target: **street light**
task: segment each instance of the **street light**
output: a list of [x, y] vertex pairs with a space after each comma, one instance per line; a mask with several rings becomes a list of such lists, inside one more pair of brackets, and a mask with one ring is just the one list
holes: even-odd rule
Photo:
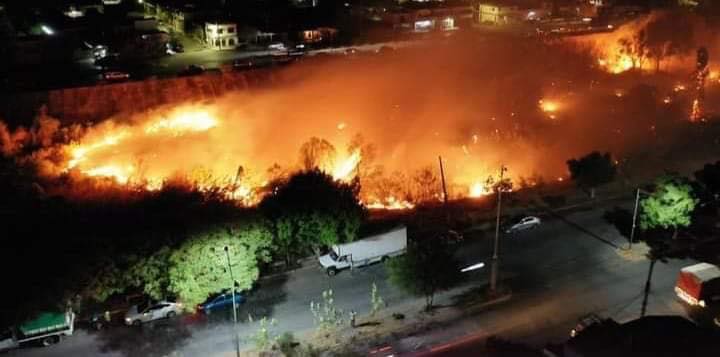
[[225, 245], [224, 249], [226, 254], [227, 263], [232, 283], [231, 290], [232, 297], [233, 315], [233, 320], [234, 322], [233, 327], [233, 331], [235, 339], [236, 355], [240, 357], [240, 346], [239, 337], [237, 331], [237, 313], [235, 295], [235, 290], [236, 282], [234, 278], [230, 261], [229, 251], [229, 247]]
[[636, 196], [633, 214], [632, 225], [631, 231], [629, 239], [629, 245], [628, 250], [631, 250], [634, 238], [635, 229], [636, 229], [637, 216], [639, 204], [639, 200], [641, 192], [646, 194], [650, 194], [648, 192], [641, 189], [642, 188], [637, 188], [636, 192]]
[[490, 293], [495, 294], [497, 285], [498, 265], [498, 261], [499, 235], [500, 223], [501, 205], [502, 191], [503, 177], [504, 173], [508, 169], [503, 165], [501, 165], [500, 175], [500, 179], [498, 185], [498, 192], [497, 211], [495, 232], [494, 245], [491, 269]]

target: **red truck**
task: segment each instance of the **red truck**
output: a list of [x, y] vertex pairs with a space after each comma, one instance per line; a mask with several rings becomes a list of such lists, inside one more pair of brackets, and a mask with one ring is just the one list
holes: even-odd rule
[[711, 304], [720, 302], [720, 268], [714, 265], [707, 263], [701, 263], [682, 268], [679, 275], [675, 288], [675, 292], [680, 299], [692, 306], [696, 306], [705, 307]]

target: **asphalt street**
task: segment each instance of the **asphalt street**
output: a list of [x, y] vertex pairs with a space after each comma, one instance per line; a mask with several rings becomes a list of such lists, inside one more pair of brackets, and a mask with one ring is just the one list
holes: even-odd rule
[[[616, 247], [627, 242], [602, 217], [604, 211], [615, 204], [608, 204], [603, 207], [546, 218], [540, 228], [513, 235], [503, 235], [501, 242], [501, 279], [514, 290], [512, 299], [477, 316], [469, 317], [440, 330], [391, 343], [400, 352], [428, 352], [464, 336], [500, 335], [539, 345], [564, 340], [578, 317], [591, 312], [623, 321], [639, 316], [643, 286], [649, 265], [646, 260], [629, 261], [617, 254]], [[353, 272], [344, 271], [334, 277], [328, 277], [317, 265], [311, 264], [298, 270], [261, 280], [259, 288], [242, 307], [240, 315], [243, 321], [238, 329], [242, 345], [247, 345], [260, 317], [267, 316], [276, 319], [275, 331], [302, 331], [314, 327], [309, 302], [319, 300], [323, 290], [333, 288], [336, 304], [345, 311], [355, 310], [360, 316], [370, 310], [370, 286], [375, 281], [389, 309], [409, 301], [410, 297], [388, 284], [382, 265], [376, 265]], [[10, 356], [149, 356], [175, 353], [188, 356], [211, 355], [232, 352], [235, 344], [228, 313], [210, 315], [207, 319], [187, 317], [153, 323], [142, 328], [118, 327], [95, 333], [78, 332], [57, 345], [46, 348], [27, 348], [11, 352]], [[678, 270], [691, 262], [671, 261], [656, 266], [648, 312], [652, 314], [684, 314], [684, 309], [674, 300], [673, 287]], [[489, 263], [492, 251], [492, 231], [465, 243], [457, 254], [467, 265], [480, 261]], [[486, 269], [476, 275], [478, 284], [486, 282], [490, 271]], [[247, 322], [249, 314], [255, 322]]]

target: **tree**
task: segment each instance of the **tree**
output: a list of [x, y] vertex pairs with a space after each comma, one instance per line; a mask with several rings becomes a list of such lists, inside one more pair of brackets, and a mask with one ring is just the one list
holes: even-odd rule
[[[641, 200], [640, 228], [644, 231], [656, 229], [673, 229], [672, 242], [676, 240], [679, 227], [688, 227], [691, 222], [691, 215], [698, 201], [693, 195], [693, 190], [687, 179], [676, 175], [666, 175], [656, 179], [654, 191], [647, 197]], [[679, 253], [677, 247], [673, 248], [666, 240], [658, 234], [646, 234], [645, 240], [651, 249], [649, 253], [650, 265], [646, 281], [641, 316], [645, 314], [655, 264], [658, 261]]]
[[260, 209], [273, 223], [275, 235], [275, 245], [279, 253], [283, 255], [287, 264], [291, 266], [292, 258], [296, 255], [316, 251], [322, 246], [330, 246], [338, 243], [351, 241], [355, 239], [360, 225], [366, 213], [358, 199], [359, 185], [357, 179], [349, 183], [337, 181], [327, 174], [317, 169], [296, 173], [277, 188], [274, 193], [266, 196], [260, 204]]
[[601, 154], [595, 151], [578, 159], [573, 159], [566, 161], [572, 178], [578, 187], [584, 190], [589, 190], [591, 198], [595, 198], [595, 188], [601, 185], [612, 181], [616, 174], [616, 167], [613, 162], [609, 153]]
[[460, 266], [446, 241], [438, 237], [430, 236], [408, 245], [407, 254], [392, 259], [386, 263], [386, 267], [391, 283], [412, 294], [420, 295], [425, 297], [426, 311], [432, 311], [434, 296], [436, 292], [450, 288], [460, 281], [461, 275]]
[[[648, 56], [654, 59], [656, 66], [656, 72], [659, 72], [661, 63], [666, 58], [673, 55], [689, 53], [693, 48], [693, 29], [692, 22], [688, 16], [674, 12], [664, 12], [655, 14], [645, 26], [647, 50]], [[682, 28], [682, 31], [678, 31], [677, 28]]]
[[255, 222], [249, 221], [242, 224], [237, 224], [216, 228], [192, 237], [171, 253], [168, 259], [169, 264], [168, 277], [168, 290], [177, 295], [188, 307], [193, 307], [207, 299], [209, 295], [230, 289], [234, 284], [236, 289], [241, 290], [250, 289], [259, 276], [258, 262], [270, 262], [270, 247], [272, 243], [272, 235], [270, 229], [264, 221]]
[[440, 195], [440, 180], [431, 167], [427, 166], [416, 171], [412, 178], [413, 183], [415, 184], [414, 197], [417, 202], [425, 202], [437, 199]]
[[324, 171], [328, 171], [332, 166], [336, 153], [335, 147], [326, 140], [315, 137], [313, 137], [301, 146], [300, 153], [300, 163], [302, 168], [307, 171], [318, 168]]
[[647, 40], [647, 34], [645, 29], [643, 28], [630, 37], [624, 37], [618, 40], [618, 44], [620, 45], [620, 54], [627, 56], [632, 60], [632, 69], [642, 69], [643, 64], [648, 55]]
[[679, 228], [689, 226], [691, 222], [691, 215], [699, 200], [694, 196], [692, 187], [687, 179], [676, 175], [665, 175], [656, 180], [654, 190], [648, 197], [641, 200], [640, 205], [642, 212], [640, 216], [640, 227], [644, 230], [659, 228], [666, 229], [673, 229], [673, 234], [672, 238], [675, 239]]
[[310, 302], [310, 309], [313, 316], [315, 325], [316, 325], [319, 333], [327, 334], [333, 330], [336, 327], [342, 324], [343, 320], [342, 318], [343, 312], [335, 306], [335, 302], [332, 290], [327, 290], [322, 292], [322, 302], [316, 303], [313, 301]]
[[700, 184], [704, 194], [707, 198], [714, 201], [720, 196], [720, 161], [713, 164], [708, 163], [704, 165], [703, 169], [696, 171], [694, 175], [698, 183]]
[[374, 282], [372, 283], [371, 292], [371, 300], [370, 298], [371, 306], [371, 316], [374, 316], [377, 312], [381, 310], [385, 303], [382, 297], [379, 295], [376, 283]]
[[[259, 322], [258, 330], [253, 334], [250, 338], [255, 345], [258, 352], [262, 352], [268, 350], [274, 346], [278, 339], [277, 333], [273, 330], [277, 324], [276, 320], [273, 318], [268, 320], [268, 317], [263, 317]], [[250, 317], [249, 322], [253, 322]]]

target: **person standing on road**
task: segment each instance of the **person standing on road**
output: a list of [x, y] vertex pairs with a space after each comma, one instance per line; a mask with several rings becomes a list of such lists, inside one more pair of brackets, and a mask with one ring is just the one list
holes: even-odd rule
[[350, 324], [352, 328], [355, 328], [356, 326], [356, 312], [353, 310], [351, 310], [350, 315]]

